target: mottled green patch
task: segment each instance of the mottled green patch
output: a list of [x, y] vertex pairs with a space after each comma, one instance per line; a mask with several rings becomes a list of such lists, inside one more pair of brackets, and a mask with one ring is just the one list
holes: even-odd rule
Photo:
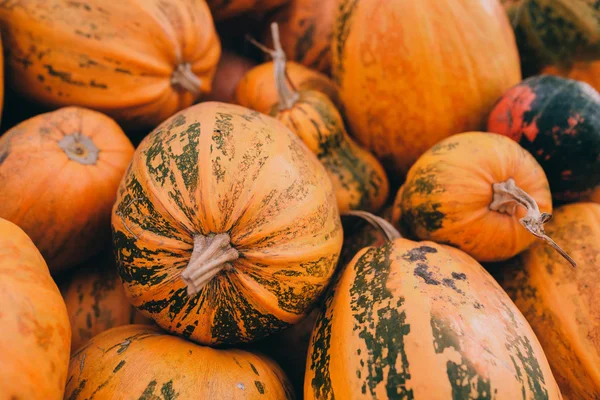
[[438, 203], [425, 202], [407, 210], [403, 214], [403, 218], [407, 225], [413, 232], [419, 229], [424, 229], [430, 232], [434, 232], [442, 227], [444, 222], [445, 214], [438, 210], [443, 206]]
[[251, 368], [256, 375], [259, 375], [259, 373], [255, 366], [251, 363], [249, 361], [249, 364]]
[[264, 385], [262, 382], [258, 381], [254, 381], [256, 387], [258, 392], [261, 394], [265, 394]]
[[334, 54], [337, 54], [337, 65], [333, 62], [332, 69], [333, 78], [339, 86], [340, 86], [343, 78], [344, 69], [345, 45], [351, 30], [353, 15], [356, 8], [359, 3], [359, 0], [342, 0], [339, 5], [337, 14], [337, 18], [334, 25]]
[[119, 371], [126, 363], [126, 361], [125, 360], [121, 360], [113, 370], [113, 373], [115, 373]]
[[69, 395], [68, 400], [78, 400], [81, 393], [85, 387], [87, 381], [85, 380], [81, 380], [83, 381], [80, 381], [78, 386], [72, 391], [70, 397]]

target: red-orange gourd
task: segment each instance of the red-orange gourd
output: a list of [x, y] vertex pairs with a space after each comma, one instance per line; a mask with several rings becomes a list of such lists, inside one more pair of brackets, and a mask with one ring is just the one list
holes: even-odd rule
[[8, 221], [0, 218], [0, 385], [0, 399], [36, 399], [59, 400], [63, 398], [64, 387], [67, 377], [71, 333], [66, 307], [42, 257], [31, 240], [19, 227]]
[[290, 0], [207, 0], [208, 5], [215, 20], [219, 21], [243, 14], [248, 13], [263, 13], [274, 9], [284, 4]]
[[600, 91], [600, 62], [596, 61], [597, 62], [579, 62], [575, 63], [569, 68], [554, 66], [548, 66], [542, 69], [541, 73], [544, 74], [555, 75], [571, 79], [585, 82], [598, 91]]
[[217, 68], [214, 78], [211, 91], [205, 98], [206, 101], [216, 101], [228, 103], [234, 103], [236, 89], [240, 81], [248, 71], [255, 67], [256, 64], [251, 60], [227, 50], [223, 50]]
[[74, 1], [58, 0], [31, 0], [23, 2], [4, 1], [0, 6], [0, 23], [6, 54], [7, 81], [21, 94], [46, 105], [55, 107], [77, 105], [101, 111], [134, 128], [152, 128], [176, 112], [192, 104], [211, 89], [211, 83], [219, 57], [220, 45], [209, 10], [204, 0], [179, 0], [175, 1], [149, 0], [140, 1], [132, 0], [109, 1], [101, 0]]
[[498, 98], [509, 88], [521, 80], [518, 52], [512, 30], [503, 8], [497, 0], [391, 0], [383, 1], [361, 0], [342, 0], [336, 18], [332, 46], [332, 73], [339, 86], [346, 117], [353, 135], [388, 167], [403, 176], [420, 155], [440, 140], [453, 134], [483, 128], [487, 115]]
[[34, 117], [17, 125], [0, 137], [0, 217], [7, 219], [20, 226], [32, 239], [44, 257], [52, 273], [66, 269], [97, 254], [110, 240], [110, 215], [120, 180], [133, 154], [133, 146], [119, 126], [110, 118], [97, 112], [81, 108], [69, 107]]

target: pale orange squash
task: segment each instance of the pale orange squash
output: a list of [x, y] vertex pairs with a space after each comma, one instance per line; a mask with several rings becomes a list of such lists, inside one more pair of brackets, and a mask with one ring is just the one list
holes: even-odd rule
[[31, 118], [17, 125], [0, 137], [0, 216], [17, 224], [29, 235], [41, 252], [53, 273], [69, 268], [97, 254], [110, 241], [110, 216], [118, 185], [134, 151], [132, 144], [118, 125], [110, 118], [98, 112], [76, 107], [67, 107]]
[[178, 111], [192, 104], [204, 94], [210, 92], [212, 80], [219, 57], [220, 45], [209, 10], [204, 0], [179, 0], [175, 1], [149, 0], [140, 1], [132, 0], [109, 1], [101, 0], [74, 1], [58, 0], [30, 0], [23, 2], [4, 2], [0, 8], [0, 25], [6, 52], [6, 65], [8, 81], [18, 93], [43, 104], [55, 107], [77, 105], [101, 111], [130, 126], [137, 128], [153, 127]]
[[360, 143], [375, 154], [383, 164], [402, 176], [423, 152], [445, 137], [462, 132], [482, 129], [488, 114], [496, 101], [506, 90], [521, 80], [519, 58], [513, 32], [503, 8], [497, 0], [391, 0], [383, 1], [361, 0], [342, 0], [336, 18], [332, 46], [332, 73], [339, 86], [350, 130]]
[[42, 257], [31, 240], [19, 227], [0, 217], [0, 399], [32, 399], [59, 400], [63, 398], [64, 387], [67, 377], [71, 333], [66, 307]]

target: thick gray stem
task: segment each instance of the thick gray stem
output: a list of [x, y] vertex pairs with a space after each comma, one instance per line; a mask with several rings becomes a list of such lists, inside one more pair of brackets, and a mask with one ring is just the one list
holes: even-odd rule
[[201, 80], [192, 72], [190, 63], [183, 63], [178, 65], [177, 69], [173, 73], [171, 79], [171, 84], [174, 86], [178, 86], [187, 91], [197, 96], [201, 93]]
[[79, 133], [75, 133], [71, 135], [65, 135], [58, 143], [59, 147], [63, 150], [70, 159], [85, 165], [93, 165], [98, 161], [99, 155], [99, 150], [92, 140], [92, 139]]

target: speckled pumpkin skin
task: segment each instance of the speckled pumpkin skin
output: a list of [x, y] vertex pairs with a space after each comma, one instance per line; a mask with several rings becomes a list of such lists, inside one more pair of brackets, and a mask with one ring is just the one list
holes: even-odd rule
[[[120, 187], [113, 213], [113, 237], [119, 271], [129, 297], [135, 306], [165, 329], [204, 344], [223, 344], [253, 341], [282, 329], [301, 320], [330, 280], [342, 246], [343, 233], [335, 197], [328, 175], [316, 157], [298, 137], [273, 118], [239, 106], [221, 103], [200, 103], [181, 112], [161, 125], [141, 143]], [[240, 257], [210, 281], [197, 295], [189, 296], [180, 274], [190, 261], [195, 235], [228, 233]]]
[[553, 197], [557, 202], [568, 202], [580, 200], [591, 193], [594, 187], [600, 184], [600, 94], [586, 83], [554, 76], [541, 75], [527, 79], [509, 90], [499, 101], [489, 116], [488, 131], [497, 133], [510, 137], [531, 153], [543, 168], [549, 181]]
[[597, 283], [600, 279], [600, 204], [590, 203], [576, 203], [559, 207], [555, 211], [553, 220], [548, 223], [546, 230], [577, 261], [577, 267], [573, 268], [555, 252], [542, 245], [535, 245], [504, 269], [505, 273], [500, 282], [530, 323], [546, 352], [547, 356], [563, 395], [569, 399], [590, 400], [600, 398], [600, 291]]
[[69, 378], [64, 399], [79, 400], [94, 398], [109, 399], [173, 400], [177, 399], [292, 400], [293, 395], [287, 379], [279, 367], [265, 356], [237, 349], [221, 350], [201, 346], [168, 334], [155, 327], [139, 325], [126, 325], [109, 330], [97, 335], [72, 356], [69, 368]]
[[326, 308], [317, 321], [311, 340], [305, 382], [305, 399], [472, 399], [562, 399], [540, 344], [523, 316], [491, 276], [473, 259], [459, 250], [430, 242], [414, 242], [404, 239], [398, 239], [382, 246], [363, 249], [344, 270], [340, 280], [326, 302]]

